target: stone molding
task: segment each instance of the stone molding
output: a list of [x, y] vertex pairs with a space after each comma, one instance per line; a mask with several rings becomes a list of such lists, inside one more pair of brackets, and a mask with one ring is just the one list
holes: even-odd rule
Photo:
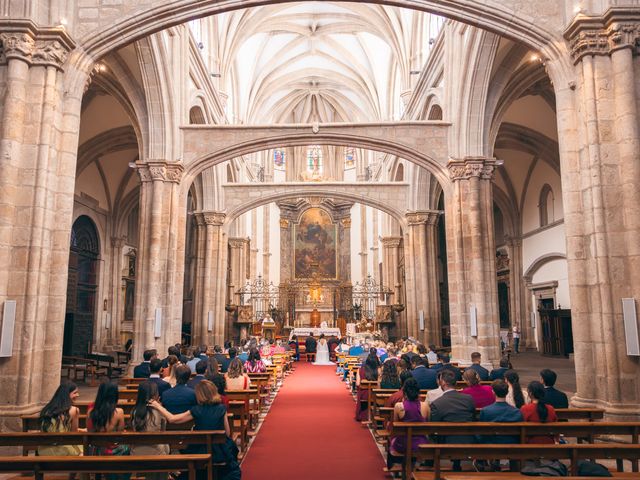
[[466, 157], [460, 160], [456, 159], [450, 159], [447, 165], [451, 180], [455, 181], [464, 180], [472, 178], [477, 178], [487, 180], [492, 180], [496, 166], [496, 160], [484, 157]]
[[166, 182], [180, 183], [184, 167], [180, 164], [175, 164], [159, 161], [150, 161], [148, 162], [136, 164], [136, 168], [141, 182], [161, 181]]
[[76, 46], [63, 28], [39, 28], [30, 21], [19, 21], [13, 20], [6, 23], [0, 21], [0, 64], [6, 64], [8, 60], [15, 59], [21, 60], [31, 65], [40, 66], [51, 66], [61, 70], [70, 53]]
[[194, 217], [198, 226], [212, 225], [217, 226], [223, 226], [226, 216], [226, 214], [222, 212], [212, 211], [204, 211], [202, 212], [195, 212]]
[[383, 237], [380, 239], [383, 246], [383, 247], [388, 248], [399, 248], [400, 245], [402, 240], [402, 237], [397, 237], [393, 236], [395, 237]]
[[619, 49], [630, 48], [636, 51], [640, 37], [640, 13], [637, 8], [632, 9], [622, 8], [611, 8], [603, 16], [597, 17], [577, 16], [564, 33], [564, 37], [569, 43], [570, 53], [575, 65], [585, 56], [592, 55], [607, 56]]
[[248, 243], [249, 243], [249, 239], [245, 238], [240, 238], [234, 237], [228, 239], [228, 243], [231, 248], [245, 248]]
[[343, 218], [340, 220], [343, 227], [344, 228], [350, 228], [351, 226], [351, 218], [349, 217], [345, 217], [347, 218]]
[[425, 225], [434, 225], [436, 224], [440, 214], [440, 212], [434, 211], [414, 211], [406, 213], [407, 222], [408, 226]]

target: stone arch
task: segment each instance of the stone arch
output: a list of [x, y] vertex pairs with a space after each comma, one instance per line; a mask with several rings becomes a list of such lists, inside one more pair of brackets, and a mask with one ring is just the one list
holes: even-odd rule
[[[136, 5], [109, 5], [98, 17], [98, 21], [92, 16], [90, 20], [83, 21], [83, 8], [79, 8], [75, 31], [79, 47], [96, 59], [111, 51], [156, 32], [191, 20], [234, 10], [270, 4], [287, 3], [295, 0], [230, 0], [222, 3], [217, 0], [174, 0], [158, 3], [151, 0], [139, 0]], [[519, 2], [512, 6], [498, 0], [376, 0], [376, 3], [419, 10], [433, 13], [495, 33], [525, 44], [534, 49], [544, 51], [548, 56], [564, 46], [562, 38], [563, 22], [565, 15], [562, 3], [554, 1], [525, 3]], [[540, 21], [540, 11], [545, 11], [544, 21]]]
[[367, 196], [335, 191], [330, 188], [325, 189], [317, 188], [319, 184], [314, 184], [313, 187], [306, 187], [298, 185], [285, 191], [261, 197], [249, 202], [245, 202], [237, 207], [227, 212], [225, 219], [225, 226], [227, 230], [234, 220], [235, 220], [245, 213], [264, 205], [284, 200], [299, 198], [318, 197], [325, 197], [354, 202], [369, 206], [384, 212], [394, 218], [403, 227], [405, 224], [404, 212], [390, 206], [388, 202], [381, 201]]
[[523, 276], [526, 279], [531, 279], [536, 272], [543, 266], [546, 264], [556, 260], [566, 260], [566, 255], [562, 253], [557, 252], [553, 252], [541, 256], [534, 260], [530, 266], [528, 267]]
[[548, 226], [549, 222], [549, 213], [550, 213], [548, 208], [549, 204], [549, 195], [553, 200], [554, 194], [551, 186], [546, 182], [541, 189], [539, 197], [539, 201], [538, 205], [539, 211], [539, 219], [540, 227]]
[[189, 115], [189, 124], [205, 124], [206, 122], [205, 116], [202, 109], [199, 105], [195, 105], [190, 108]]
[[267, 137], [260, 137], [211, 152], [205, 154], [191, 160], [185, 161], [185, 167], [184, 178], [189, 185], [198, 174], [214, 165], [253, 153], [278, 147], [284, 148], [305, 146], [313, 144], [341, 146], [348, 146], [382, 152], [410, 161], [421, 166], [427, 170], [436, 178], [443, 188], [448, 190], [450, 183], [449, 175], [445, 166], [446, 158], [438, 159], [408, 146], [382, 138], [345, 133], [321, 132], [316, 133], [299, 131], [286, 134], [278, 134]]
[[442, 120], [443, 118], [443, 111], [439, 104], [433, 104], [430, 108], [427, 118], [429, 120]]

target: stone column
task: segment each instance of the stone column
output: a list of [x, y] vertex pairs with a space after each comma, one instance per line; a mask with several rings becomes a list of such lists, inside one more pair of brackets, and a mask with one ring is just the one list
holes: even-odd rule
[[[186, 227], [186, 208], [184, 202], [180, 202], [180, 182], [183, 168], [180, 164], [161, 161], [138, 162], [137, 169], [141, 181], [140, 192], [140, 221], [138, 261], [140, 275], [136, 285], [136, 300], [134, 326], [134, 349], [133, 360], [141, 360], [143, 351], [150, 348], [156, 348], [161, 354], [167, 351], [167, 347], [181, 341], [182, 319], [182, 305], [184, 246], [184, 231]], [[160, 312], [162, 319], [160, 337], [155, 337], [156, 312]]]
[[286, 202], [279, 202], [278, 206], [280, 210], [280, 283], [294, 280], [293, 241], [293, 225], [297, 218], [297, 209], [295, 204], [290, 204]]
[[576, 371], [577, 391], [572, 401], [573, 406], [605, 408], [609, 420], [640, 420], [640, 364], [637, 359], [626, 354], [621, 298], [634, 298], [637, 306], [640, 297], [640, 145], [638, 118], [637, 72], [640, 62], [635, 54], [640, 34], [640, 15], [626, 10], [611, 10], [603, 17], [578, 17], [566, 32], [574, 62], [574, 83], [567, 84], [555, 82], [568, 261]]
[[373, 232], [373, 244], [370, 248], [372, 254], [372, 258], [373, 268], [372, 277], [379, 283], [380, 279], [379, 264], [379, 249], [378, 245], [379, 229], [379, 212], [374, 209], [373, 216], [372, 228]]
[[271, 255], [270, 250], [270, 204], [263, 206], [263, 222], [262, 226], [263, 240], [263, 257], [262, 261], [263, 263], [262, 274], [265, 282], [269, 283], [270, 279], [270, 259]]
[[424, 314], [429, 318], [424, 322], [429, 328], [429, 333], [427, 338], [424, 339], [437, 345], [442, 345], [442, 323], [440, 303], [440, 296], [437, 252], [438, 250], [438, 232], [437, 227], [440, 213], [431, 211], [428, 215], [426, 225], [426, 253], [427, 267], [426, 272], [427, 290], [429, 293], [429, 300], [427, 309]]
[[361, 241], [360, 250], [359, 254], [361, 258], [361, 281], [363, 282], [367, 278], [368, 270], [368, 243], [367, 214], [367, 208], [365, 205], [361, 205], [360, 210], [360, 215], [361, 219], [360, 226], [360, 237]]
[[[198, 258], [198, 264], [202, 266], [196, 293], [200, 297], [196, 303], [198, 309], [194, 311], [194, 325], [192, 326], [193, 344], [218, 344], [224, 334], [225, 305], [224, 288], [221, 289], [219, 283], [224, 285], [225, 271], [224, 267], [226, 255], [226, 249], [223, 244], [223, 233], [222, 228], [225, 218], [225, 213], [209, 211], [196, 213], [196, 217], [202, 234], [202, 258]], [[213, 316], [213, 324], [209, 329], [209, 311]]]
[[230, 299], [233, 304], [238, 303], [238, 297], [235, 293], [244, 286], [246, 282], [246, 274], [247, 246], [249, 242], [247, 238], [229, 238], [229, 250], [230, 282], [229, 286], [230, 290]]
[[[391, 289], [394, 294], [391, 298], [392, 303], [398, 303], [402, 298], [400, 290], [401, 284], [398, 273], [399, 253], [399, 248], [402, 241], [401, 237], [391, 236], [381, 238], [383, 253], [383, 277], [382, 281], [384, 289]], [[404, 315], [401, 315], [396, 326], [397, 337], [406, 336], [408, 331]]]
[[[466, 157], [461, 160], [450, 160], [448, 166], [453, 186], [451, 198], [446, 202], [447, 220], [447, 244], [449, 283], [452, 355], [454, 360], [464, 363], [470, 363], [470, 354], [475, 351], [481, 352], [483, 364], [497, 366], [500, 356], [493, 213], [492, 188], [492, 180], [495, 164], [495, 160], [479, 157]], [[478, 331], [472, 332], [471, 311], [476, 313]]]
[[87, 61], [85, 71], [70, 67], [63, 73], [63, 66], [74, 44], [64, 31], [57, 29], [38, 29], [29, 21], [12, 20], [10, 24], [0, 24], [0, 41], [4, 50], [0, 62], [0, 76], [4, 80], [0, 116], [0, 266], [0, 317], [7, 301], [17, 302], [11, 357], [0, 358], [0, 390], [3, 394], [0, 409], [0, 430], [19, 429], [19, 415], [36, 411], [49, 399], [59, 384], [65, 313], [69, 248], [82, 94], [91, 67]]
[[523, 277], [522, 264], [522, 239], [507, 238], [510, 264], [509, 272], [510, 286], [509, 290], [510, 316], [513, 325], [518, 325], [521, 333], [520, 346], [521, 351], [529, 349], [535, 350], [535, 330], [531, 325], [531, 319], [527, 315], [524, 298], [526, 292], [525, 281]]
[[109, 329], [106, 345], [114, 348], [121, 346], [120, 330], [121, 322], [120, 314], [123, 310], [123, 300], [121, 284], [122, 280], [123, 258], [123, 249], [125, 242], [124, 237], [112, 237], [111, 241], [110, 284], [107, 291], [111, 293], [108, 295], [110, 304], [109, 309], [111, 319]]

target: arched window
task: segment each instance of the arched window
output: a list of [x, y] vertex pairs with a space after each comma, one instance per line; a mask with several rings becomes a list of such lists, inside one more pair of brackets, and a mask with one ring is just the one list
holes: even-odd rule
[[343, 168], [348, 169], [355, 168], [355, 148], [351, 147], [346, 147], [345, 150], [345, 167]]
[[540, 194], [538, 207], [539, 209], [540, 227], [543, 227], [554, 221], [554, 197], [553, 192], [551, 188], [547, 183], [542, 188]]
[[323, 158], [322, 149], [320, 145], [313, 145], [308, 147], [307, 152], [307, 171], [314, 175], [322, 175], [323, 171]]
[[442, 120], [443, 118], [443, 114], [442, 110], [440, 106], [436, 104], [432, 106], [429, 112], [428, 116], [428, 120]]
[[398, 182], [404, 181], [404, 165], [401, 163], [400, 163], [397, 168], [395, 176], [394, 181], [400, 181]]
[[280, 170], [284, 171], [286, 168], [286, 161], [285, 150], [281, 148], [278, 148], [273, 150], [273, 157], [274, 167], [276, 170]]
[[202, 110], [199, 106], [193, 106], [190, 110], [189, 114], [189, 118], [190, 124], [204, 124], [206, 123], [204, 114]]

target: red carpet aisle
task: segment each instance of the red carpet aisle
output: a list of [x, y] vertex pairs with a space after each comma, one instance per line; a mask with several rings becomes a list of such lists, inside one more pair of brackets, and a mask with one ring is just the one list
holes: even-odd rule
[[243, 480], [275, 479], [336, 480], [382, 479], [387, 478], [383, 472], [384, 462], [369, 431], [354, 420], [355, 404], [344, 385], [335, 374], [335, 368], [328, 366], [315, 366], [298, 361], [295, 372], [286, 379], [242, 465]]

